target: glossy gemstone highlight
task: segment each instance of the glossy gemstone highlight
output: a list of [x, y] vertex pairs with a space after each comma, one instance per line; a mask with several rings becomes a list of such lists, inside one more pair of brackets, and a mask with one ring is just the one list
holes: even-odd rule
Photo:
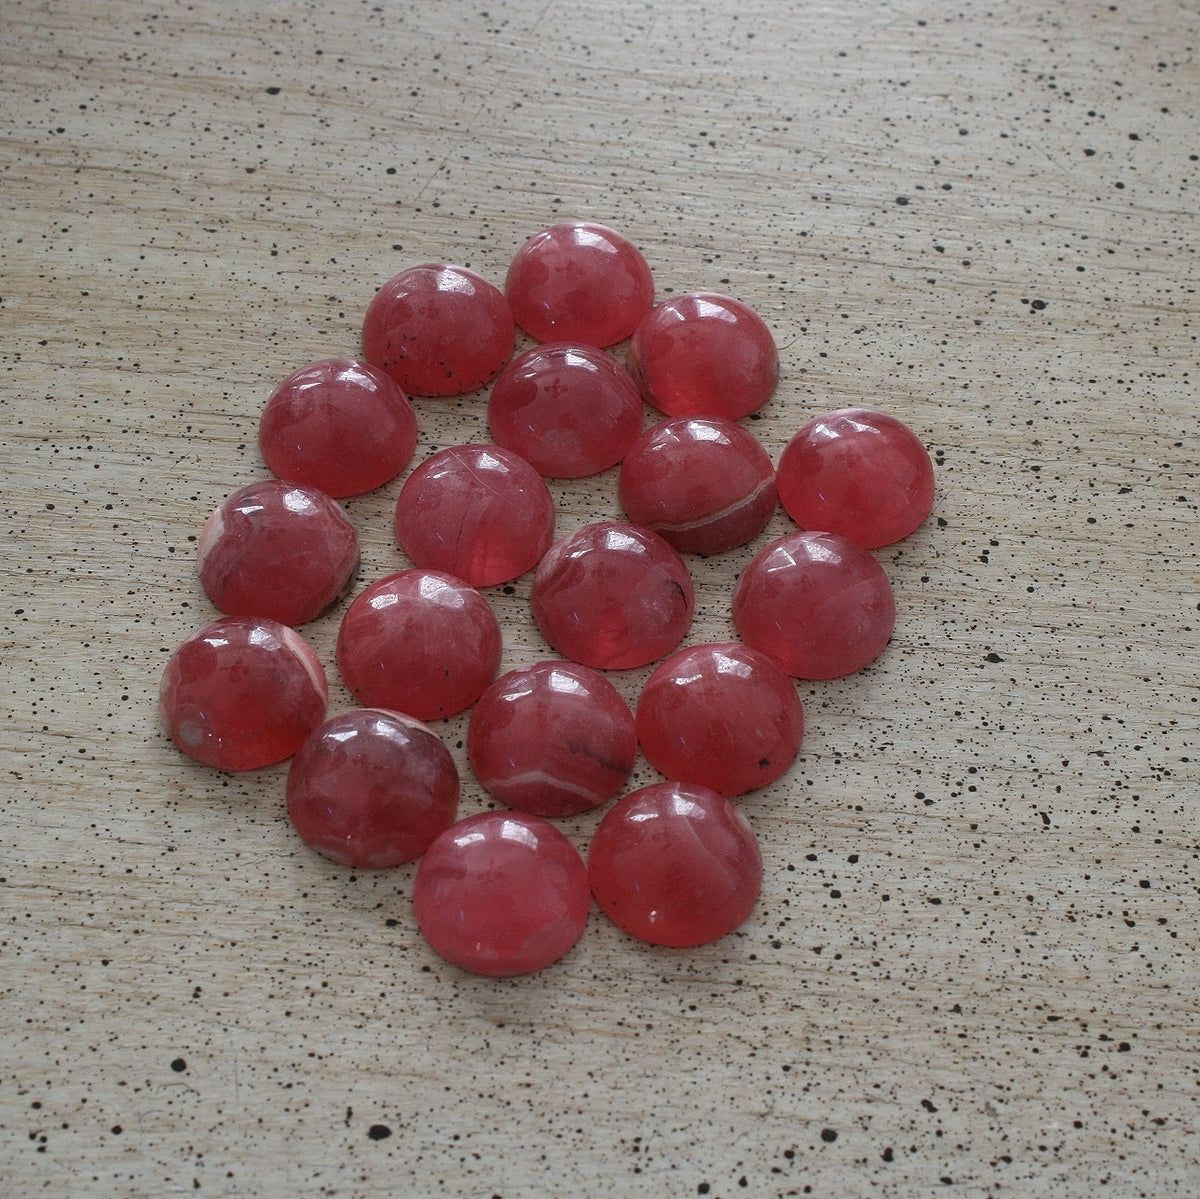
[[277, 477], [317, 488], [336, 498], [367, 493], [386, 484], [408, 464], [415, 449], [418, 433], [415, 412], [401, 388], [385, 373], [367, 363], [342, 357], [315, 362], [289, 375], [273, 390], [260, 419], [259, 444], [265, 463]]
[[647, 401], [668, 416], [707, 415], [737, 420], [756, 412], [770, 397], [778, 382], [779, 360], [773, 336], [755, 310], [734, 298], [711, 292], [694, 292], [675, 297], [657, 306], [638, 327], [629, 346], [627, 365]]
[[752, 911], [761, 888], [762, 859], [754, 833], [733, 802], [710, 788], [675, 782], [648, 785], [625, 796], [604, 816], [593, 837], [588, 856], [588, 871], [593, 894], [605, 914], [624, 931], [654, 945], [690, 947], [713, 942], [738, 927]]
[[337, 659], [344, 681], [361, 705], [399, 711], [423, 721], [448, 717], [472, 705], [494, 678], [499, 667], [502, 645], [499, 624], [486, 598], [457, 578], [440, 572], [414, 569], [384, 577], [361, 592], [350, 605], [342, 619], [337, 642]]
[[309, 736], [293, 758], [287, 779], [286, 800], [289, 817], [301, 838], [316, 851], [341, 864], [355, 868], [374, 869], [396, 866], [416, 859], [455, 818], [459, 799], [459, 777], [450, 753], [434, 732], [410, 716], [380, 709], [356, 709], [331, 718]]
[[787, 771], [797, 755], [805, 729], [802, 704], [791, 679], [765, 655], [741, 643], [729, 642], [699, 645], [677, 651], [660, 664], [647, 680], [637, 705], [636, 724], [639, 740], [648, 760], [670, 779], [709, 787], [730, 797], [766, 786]]
[[777, 476], [780, 499], [787, 513], [804, 529], [835, 532], [869, 549], [891, 544], [913, 533], [928, 516], [934, 500], [934, 474], [928, 451], [910, 428], [891, 415], [856, 406], [831, 412], [810, 421], [790, 439], [781, 456]]
[[168, 660], [160, 685], [160, 712], [168, 734], [179, 749], [201, 763], [229, 771], [253, 770], [273, 764], [291, 756], [325, 717], [328, 699], [326, 675], [318, 657], [296, 630], [272, 620], [255, 617], [224, 617], [208, 624], [184, 640]]
[[508, 271], [505, 291], [518, 325], [539, 341], [571, 341], [599, 347], [610, 346], [630, 336], [653, 305], [654, 285], [651, 271], [640, 251], [627, 237], [606, 226], [589, 222], [566, 222], [546, 228], [531, 237], [517, 252]]
[[555, 522], [554, 502], [541, 475], [519, 455], [495, 445], [449, 446], [422, 462], [407, 478], [397, 500], [394, 526], [398, 543], [416, 566], [449, 573], [476, 587], [504, 583], [532, 569], [552, 542]]
[[732, 615], [739, 635], [747, 644], [765, 654], [790, 676], [808, 680], [831, 679], [862, 669], [876, 659], [889, 641], [895, 622], [895, 603], [889, 580], [870, 552], [840, 535], [822, 532], [793, 533], [765, 546], [752, 560], [735, 586]]
[[490, 794], [510, 807], [546, 817], [566, 817], [604, 804], [622, 788], [632, 771], [638, 747], [632, 712], [615, 687], [602, 675], [587, 666], [565, 661], [544, 661], [509, 671], [487, 689], [472, 712], [467, 741], [468, 755], [476, 776]]
[[516, 330], [512, 313], [501, 291], [470, 268], [439, 263], [410, 267], [384, 284], [369, 305], [364, 320], [362, 337], [365, 356], [370, 363], [382, 369], [410, 396], [450, 397], [479, 389], [497, 375], [512, 353]]
[[769, 456], [758, 440], [735, 422], [715, 417], [681, 417], [658, 423], [641, 433], [623, 460], [619, 477], [619, 500], [631, 522], [653, 530], [680, 551], [711, 554], [724, 552], [750, 541], [765, 528], [776, 508], [775, 470]]
[[500, 977], [534, 973], [559, 960], [573, 947], [585, 928], [590, 904], [587, 871], [581, 856], [564, 835], [540, 817], [514, 812], [493, 811], [470, 817], [450, 827], [435, 840], [420, 861], [412, 898], [418, 927], [434, 951], [454, 965], [480, 975]]
[[273, 479], [248, 485], [227, 498], [208, 518], [198, 540], [198, 572], [203, 588], [216, 607], [229, 615], [266, 617], [292, 626], [313, 620], [350, 590], [360, 561], [357, 532], [339, 505], [329, 495], [311, 487]]
[[505, 368], [492, 387], [488, 404], [489, 424], [495, 441], [527, 459], [545, 477], [574, 478], [592, 475], [613, 466], [625, 456], [641, 430], [643, 406], [636, 384], [617, 360], [603, 350], [576, 343], [550, 343], [521, 353]]
[[648, 664], [672, 650], [684, 636], [692, 619], [694, 600], [693, 582], [679, 554], [657, 534], [624, 522], [595, 522], [556, 542], [538, 565], [531, 592], [531, 607], [540, 632], [557, 652], [574, 661], [600, 669], [624, 669]]

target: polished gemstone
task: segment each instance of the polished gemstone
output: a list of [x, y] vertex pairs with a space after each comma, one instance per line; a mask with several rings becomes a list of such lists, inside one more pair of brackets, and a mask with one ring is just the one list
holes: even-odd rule
[[383, 285], [369, 305], [363, 323], [363, 350], [369, 362], [385, 371], [408, 395], [433, 397], [458, 395], [480, 389], [500, 372], [512, 353], [516, 331], [512, 313], [502, 292], [479, 274], [466, 267], [436, 263], [407, 268]]
[[793, 436], [781, 455], [777, 477], [780, 499], [787, 513], [804, 529], [838, 533], [869, 549], [894, 543], [915, 531], [930, 513], [934, 496], [934, 474], [929, 454], [915, 433], [896, 417], [880, 412], [858, 407], [837, 410], [815, 418]]
[[279, 478], [315, 487], [334, 497], [348, 497], [372, 491], [386, 484], [409, 463], [416, 445], [418, 430], [414, 411], [402, 389], [386, 373], [367, 363], [345, 358], [317, 361], [289, 375], [271, 393], [260, 419], [259, 444], [266, 465]]
[[599, 522], [587, 525], [552, 545], [535, 572], [531, 594], [532, 611], [541, 633], [557, 652], [574, 661], [601, 669], [624, 669], [648, 664], [672, 650], [684, 636], [692, 619], [694, 600], [693, 582], [678, 552], [654, 532], [621, 522]]
[[553, 500], [541, 475], [520, 455], [492, 444], [455, 445], [437, 452], [416, 467], [402, 486], [396, 505], [394, 526], [398, 543], [415, 565], [451, 574], [474, 586], [486, 586], [510, 581], [533, 567], [553, 541], [555, 514]]
[[674, 297], [655, 307], [638, 327], [629, 346], [627, 365], [647, 401], [668, 416], [708, 415], [737, 420], [757, 411], [770, 397], [778, 381], [779, 356], [772, 335], [763, 320], [752, 308], [734, 298], [711, 292], [693, 292]]
[[654, 285], [651, 271], [642, 254], [626, 236], [603, 225], [587, 222], [566, 222], [546, 228], [531, 237], [516, 254], [507, 273], [505, 291], [518, 325], [539, 341], [572, 341], [605, 348], [629, 337], [653, 305]]
[[643, 405], [636, 385], [621, 363], [605, 351], [580, 344], [552, 343], [532, 348], [514, 358], [493, 384], [488, 403], [489, 425], [496, 442], [522, 455], [546, 477], [575, 478], [595, 474], [620, 462], [637, 437], [642, 427]]
[[623, 797], [607, 812], [594, 833], [588, 857], [588, 870], [593, 894], [602, 910], [624, 931], [653, 944], [676, 947], [696, 946], [714, 941], [738, 927], [752, 911], [761, 887], [762, 861], [755, 834], [732, 800], [711, 789], [693, 784], [666, 782], [641, 788]]
[[619, 501], [631, 522], [652, 529], [681, 552], [720, 553], [750, 541], [765, 528], [776, 508], [775, 472], [770, 457], [755, 437], [735, 422], [715, 417], [678, 417], [653, 425], [640, 435], [624, 458], [619, 475]]
[[766, 655], [791, 676], [808, 680], [830, 679], [853, 673], [875, 660], [889, 641], [895, 621], [895, 601], [887, 575], [870, 552], [838, 534], [804, 531], [785, 536], [764, 547], [750, 563], [735, 586], [732, 615], [740, 638]]
[[500, 661], [502, 644], [499, 624], [485, 597], [452, 575], [414, 568], [380, 579], [357, 596], [343, 616], [337, 641], [337, 660], [345, 683], [362, 705], [396, 710], [424, 721], [446, 717], [470, 707], [495, 677]]
[[467, 742], [469, 759], [476, 776], [487, 791], [509, 807], [547, 817], [569, 816], [604, 804], [618, 792], [631, 775], [638, 747], [633, 715], [625, 701], [609, 680], [589, 667], [565, 661], [543, 661], [509, 671], [489, 687], [472, 711]]
[[793, 763], [804, 735], [804, 711], [793, 681], [765, 655], [741, 643], [727, 642], [698, 645], [676, 651], [657, 667], [646, 682], [637, 705], [636, 728], [642, 748], [650, 763], [670, 779], [706, 786], [730, 797], [766, 786], [781, 776]]
[[420, 861], [413, 890], [414, 911], [419, 929], [435, 953], [464, 970], [487, 976], [511, 976], [536, 972], [559, 960], [575, 945], [586, 925], [590, 904], [586, 866], [576, 849], [557, 828], [537, 816], [509, 811], [490, 811], [461, 820], [438, 836]]
[[295, 626], [314, 619], [350, 590], [360, 560], [357, 533], [340, 506], [330, 496], [314, 488], [273, 478], [251, 484], [232, 494], [209, 516], [198, 539], [198, 568], [201, 585], [216, 607], [229, 615], [265, 617]]
[[254, 770], [289, 758], [325, 717], [329, 695], [325, 673], [317, 655], [295, 630], [276, 621], [255, 617], [224, 617], [208, 624], [185, 639], [169, 658], [160, 685], [160, 712], [165, 726], [175, 746], [198, 761], [228, 771]]
[[300, 837], [314, 849], [342, 865], [372, 870], [399, 865], [417, 858], [456, 817], [459, 797], [458, 772], [448, 749], [431, 729], [410, 716], [381, 709], [354, 709], [331, 718], [309, 736], [291, 761], [286, 788], [287, 811]]

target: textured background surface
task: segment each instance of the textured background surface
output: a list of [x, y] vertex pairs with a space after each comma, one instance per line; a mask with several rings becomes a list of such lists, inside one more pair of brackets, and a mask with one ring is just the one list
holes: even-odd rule
[[[7, 0], [0, 15], [0, 255], [4, 548], [0, 668], [4, 823], [0, 832], [0, 1165], [10, 1194], [926, 1195], [1191, 1195], [1200, 1190], [1197, 927], [1197, 261], [1200, 14], [1193, 3], [770, 2], [280, 3]], [[880, 557], [901, 610], [893, 646], [862, 676], [801, 688], [810, 723], [802, 758], [780, 783], [745, 800], [768, 866], [760, 907], [738, 933], [699, 951], [637, 946], [595, 915], [576, 951], [539, 977], [495, 983], [464, 976], [430, 955], [410, 918], [411, 868], [354, 877], [300, 846], [281, 808], [285, 767], [226, 777], [183, 760], [160, 733], [154, 699], [165, 655], [213, 613], [194, 579], [194, 542], [205, 515], [232, 489], [265, 474], [255, 447], [257, 415], [275, 381], [314, 358], [356, 352], [360, 318], [377, 285], [405, 266], [442, 257], [500, 280], [526, 235], [566, 216], [599, 220], [628, 232], [650, 259], [660, 291], [728, 290], [761, 311], [782, 347], [783, 382], [753, 427], [774, 455], [810, 415], [861, 401], [911, 423], [936, 456], [939, 500], [927, 525]], [[397, 484], [347, 504], [364, 540], [363, 582], [405, 565], [389, 531]], [[728, 636], [730, 586], [751, 548], [694, 565], [699, 601], [691, 641]], [[487, 436], [483, 396], [422, 404], [420, 450]], [[546, 653], [527, 615], [528, 578], [488, 593], [505, 625], [505, 668]], [[616, 510], [613, 474], [555, 487], [563, 532]], [[330, 664], [338, 612], [304, 630]], [[439, 726], [461, 763], [462, 719]], [[595, 816], [564, 826], [584, 848]], [[632, 699], [646, 671], [614, 676]], [[466, 776], [463, 813], [485, 805]], [[335, 675], [331, 710], [349, 706]]]

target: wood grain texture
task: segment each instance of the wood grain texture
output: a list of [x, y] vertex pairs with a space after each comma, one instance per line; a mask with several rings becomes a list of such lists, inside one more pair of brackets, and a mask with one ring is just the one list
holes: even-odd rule
[[[0, 611], [4, 825], [0, 837], [0, 1169], [9, 1195], [929, 1195], [1190, 1195], [1200, 1191], [1197, 1113], [1197, 608], [1197, 212], [1200, 13], [1186, 2], [911, 0], [875, 3], [440, 0], [436, 3], [8, 0], [0, 14], [0, 282], [5, 560]], [[894, 583], [900, 613], [893, 645], [860, 677], [801, 687], [810, 725], [801, 759], [781, 782], [742, 801], [762, 841], [767, 874], [759, 908], [740, 932], [699, 951], [662, 951], [632, 943], [596, 915], [575, 952], [541, 976], [498, 983], [461, 975], [427, 951], [410, 917], [411, 869], [352, 876], [299, 845], [281, 807], [286, 767], [227, 777], [182, 760], [160, 732], [154, 698], [166, 654], [213, 613], [194, 579], [194, 541], [204, 517], [230, 490], [260, 476], [256, 418], [273, 384], [306, 361], [356, 351], [362, 312], [379, 283], [406, 265], [446, 258], [499, 280], [526, 235], [565, 216], [601, 220], [632, 235], [652, 263], [659, 291], [727, 290], [759, 309], [782, 347], [782, 385], [753, 427], [774, 455], [811, 414], [856, 402], [884, 407], [912, 425], [936, 455], [939, 499], [925, 527], [879, 556]], [[692, 641], [728, 636], [730, 583], [755, 547], [693, 564], [699, 603]], [[389, 528], [397, 484], [346, 504], [364, 540], [363, 581], [404, 565]], [[422, 404], [420, 450], [487, 436], [483, 396]], [[528, 617], [528, 578], [488, 593], [504, 623], [506, 668], [546, 653]], [[613, 473], [554, 487], [563, 532], [616, 509]], [[464, 814], [485, 805], [465, 766], [462, 717], [439, 726], [464, 770]], [[337, 612], [304, 630], [331, 665]], [[595, 816], [563, 825], [584, 848]], [[646, 671], [613, 676], [632, 700]]]

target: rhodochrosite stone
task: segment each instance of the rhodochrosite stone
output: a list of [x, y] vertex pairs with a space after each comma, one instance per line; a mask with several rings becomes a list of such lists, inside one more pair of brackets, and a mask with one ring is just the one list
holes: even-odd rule
[[289, 375], [271, 393], [260, 419], [259, 445], [268, 468], [279, 478], [313, 486], [337, 498], [367, 493], [387, 483], [409, 462], [415, 449], [418, 433], [415, 413], [403, 391], [388, 375], [367, 363], [344, 358], [317, 361]]
[[779, 368], [778, 353], [770, 331], [754, 309], [733, 298], [712, 292], [694, 292], [675, 297], [657, 306], [638, 327], [630, 344], [626, 362], [647, 401], [669, 416], [710, 415], [736, 420], [755, 412], [768, 400], [777, 385]]
[[489, 604], [481, 594], [450, 574], [413, 568], [382, 578], [359, 594], [344, 614], [337, 641], [337, 662], [347, 686], [362, 705], [400, 711], [425, 721], [450, 716], [470, 706], [493, 680], [499, 667], [502, 645], [499, 625]]
[[472, 711], [467, 743], [470, 762], [479, 781], [493, 796], [510, 807], [546, 817], [569, 816], [603, 804], [617, 793], [631, 774], [637, 751], [637, 736], [631, 711], [617, 690], [606, 678], [587, 666], [561, 661], [544, 661], [506, 673], [486, 690]]
[[737, 583], [733, 598], [733, 619], [741, 639], [776, 662], [789, 675], [810, 681], [840, 677], [865, 667], [880, 654], [891, 636], [896, 615], [892, 589], [883, 569], [867, 550], [839, 535], [820, 531], [790, 534], [767, 545], [752, 560]]
[[680, 551], [710, 554], [726, 551], [753, 539], [768, 523], [776, 507], [775, 471], [771, 459], [758, 440], [734, 422], [714, 417], [679, 417], [654, 425], [640, 434], [622, 463], [619, 479], [619, 500], [631, 522], [654, 530]]
[[272, 620], [254, 617], [224, 617], [208, 624], [184, 640], [169, 658], [160, 685], [160, 711], [167, 731], [177, 747], [201, 763], [230, 771], [252, 770], [289, 758], [325, 717], [328, 698], [326, 675], [315, 653], [294, 629]]
[[470, 268], [437, 263], [408, 268], [384, 284], [368, 306], [363, 325], [363, 350], [369, 362], [385, 371], [409, 396], [452, 396], [476, 390], [496, 376], [511, 355], [515, 339], [515, 325], [509, 305], [500, 290]]
[[421, 463], [409, 476], [399, 494], [395, 512], [395, 533], [400, 546], [417, 566], [449, 573], [476, 587], [501, 583], [515, 578], [533, 567], [552, 542], [555, 520], [553, 500], [541, 475], [519, 455], [494, 445], [460, 445], [443, 449]]
[[356, 868], [383, 868], [403, 864], [421, 855], [436, 836], [455, 820], [459, 797], [459, 778], [450, 752], [431, 729], [407, 715], [380, 709], [356, 709], [333, 717], [310, 735], [293, 758], [289, 770], [286, 793], [287, 811], [299, 835], [312, 848], [339, 863]]
[[619, 463], [641, 431], [643, 407], [638, 388], [626, 370], [606, 351], [579, 344], [553, 343], [533, 348], [515, 357], [494, 382], [488, 402], [489, 424], [495, 441], [524, 457], [545, 476], [559, 478], [586, 477]]
[[636, 723], [638, 737], [648, 760], [670, 779], [703, 785], [733, 797], [769, 784], [785, 772], [796, 758], [804, 731], [804, 711], [793, 681], [765, 655], [739, 642], [700, 645], [677, 651], [660, 664], [647, 680], [637, 706]]
[[578, 852], [561, 832], [540, 817], [509, 811], [491, 811], [462, 820], [439, 835], [421, 859], [412, 894], [418, 927], [434, 951], [457, 967], [485, 976], [510, 976], [535, 972], [557, 961], [576, 943], [586, 924], [590, 903], [586, 867]]
[[693, 582], [678, 552], [654, 532], [621, 522], [598, 522], [585, 526], [554, 544], [539, 563], [531, 590], [531, 605], [537, 625], [548, 642], [563, 656], [599, 669], [624, 669], [644, 665], [666, 654], [680, 642], [691, 622], [694, 602]]
[[629, 337], [653, 305], [654, 286], [651, 271], [640, 251], [623, 235], [603, 225], [586, 222], [568, 222], [549, 227], [532, 236], [515, 255], [506, 277], [506, 294], [518, 325], [539, 341], [571, 341], [604, 348]]
[[228, 614], [262, 616], [293, 626], [310, 621], [343, 596], [352, 585], [359, 561], [359, 545], [355, 529], [338, 504], [326, 494], [308, 486], [272, 479], [248, 485], [227, 498], [208, 518], [198, 540], [198, 566], [201, 585], [216, 607]]
[[838, 533], [867, 548], [882, 547], [904, 538], [918, 528], [932, 509], [935, 475], [926, 449], [911, 429], [893, 416], [863, 408], [846, 408], [817, 417], [792, 436], [781, 456], [777, 478], [779, 497], [786, 511], [802, 528]]
[[593, 894], [603, 911], [623, 930], [651, 944], [678, 947], [694, 946], [714, 941], [739, 926], [752, 911], [761, 887], [762, 860], [754, 833], [733, 802], [710, 788], [675, 782], [648, 785], [625, 796], [603, 817], [592, 839], [588, 859], [588, 870]]

